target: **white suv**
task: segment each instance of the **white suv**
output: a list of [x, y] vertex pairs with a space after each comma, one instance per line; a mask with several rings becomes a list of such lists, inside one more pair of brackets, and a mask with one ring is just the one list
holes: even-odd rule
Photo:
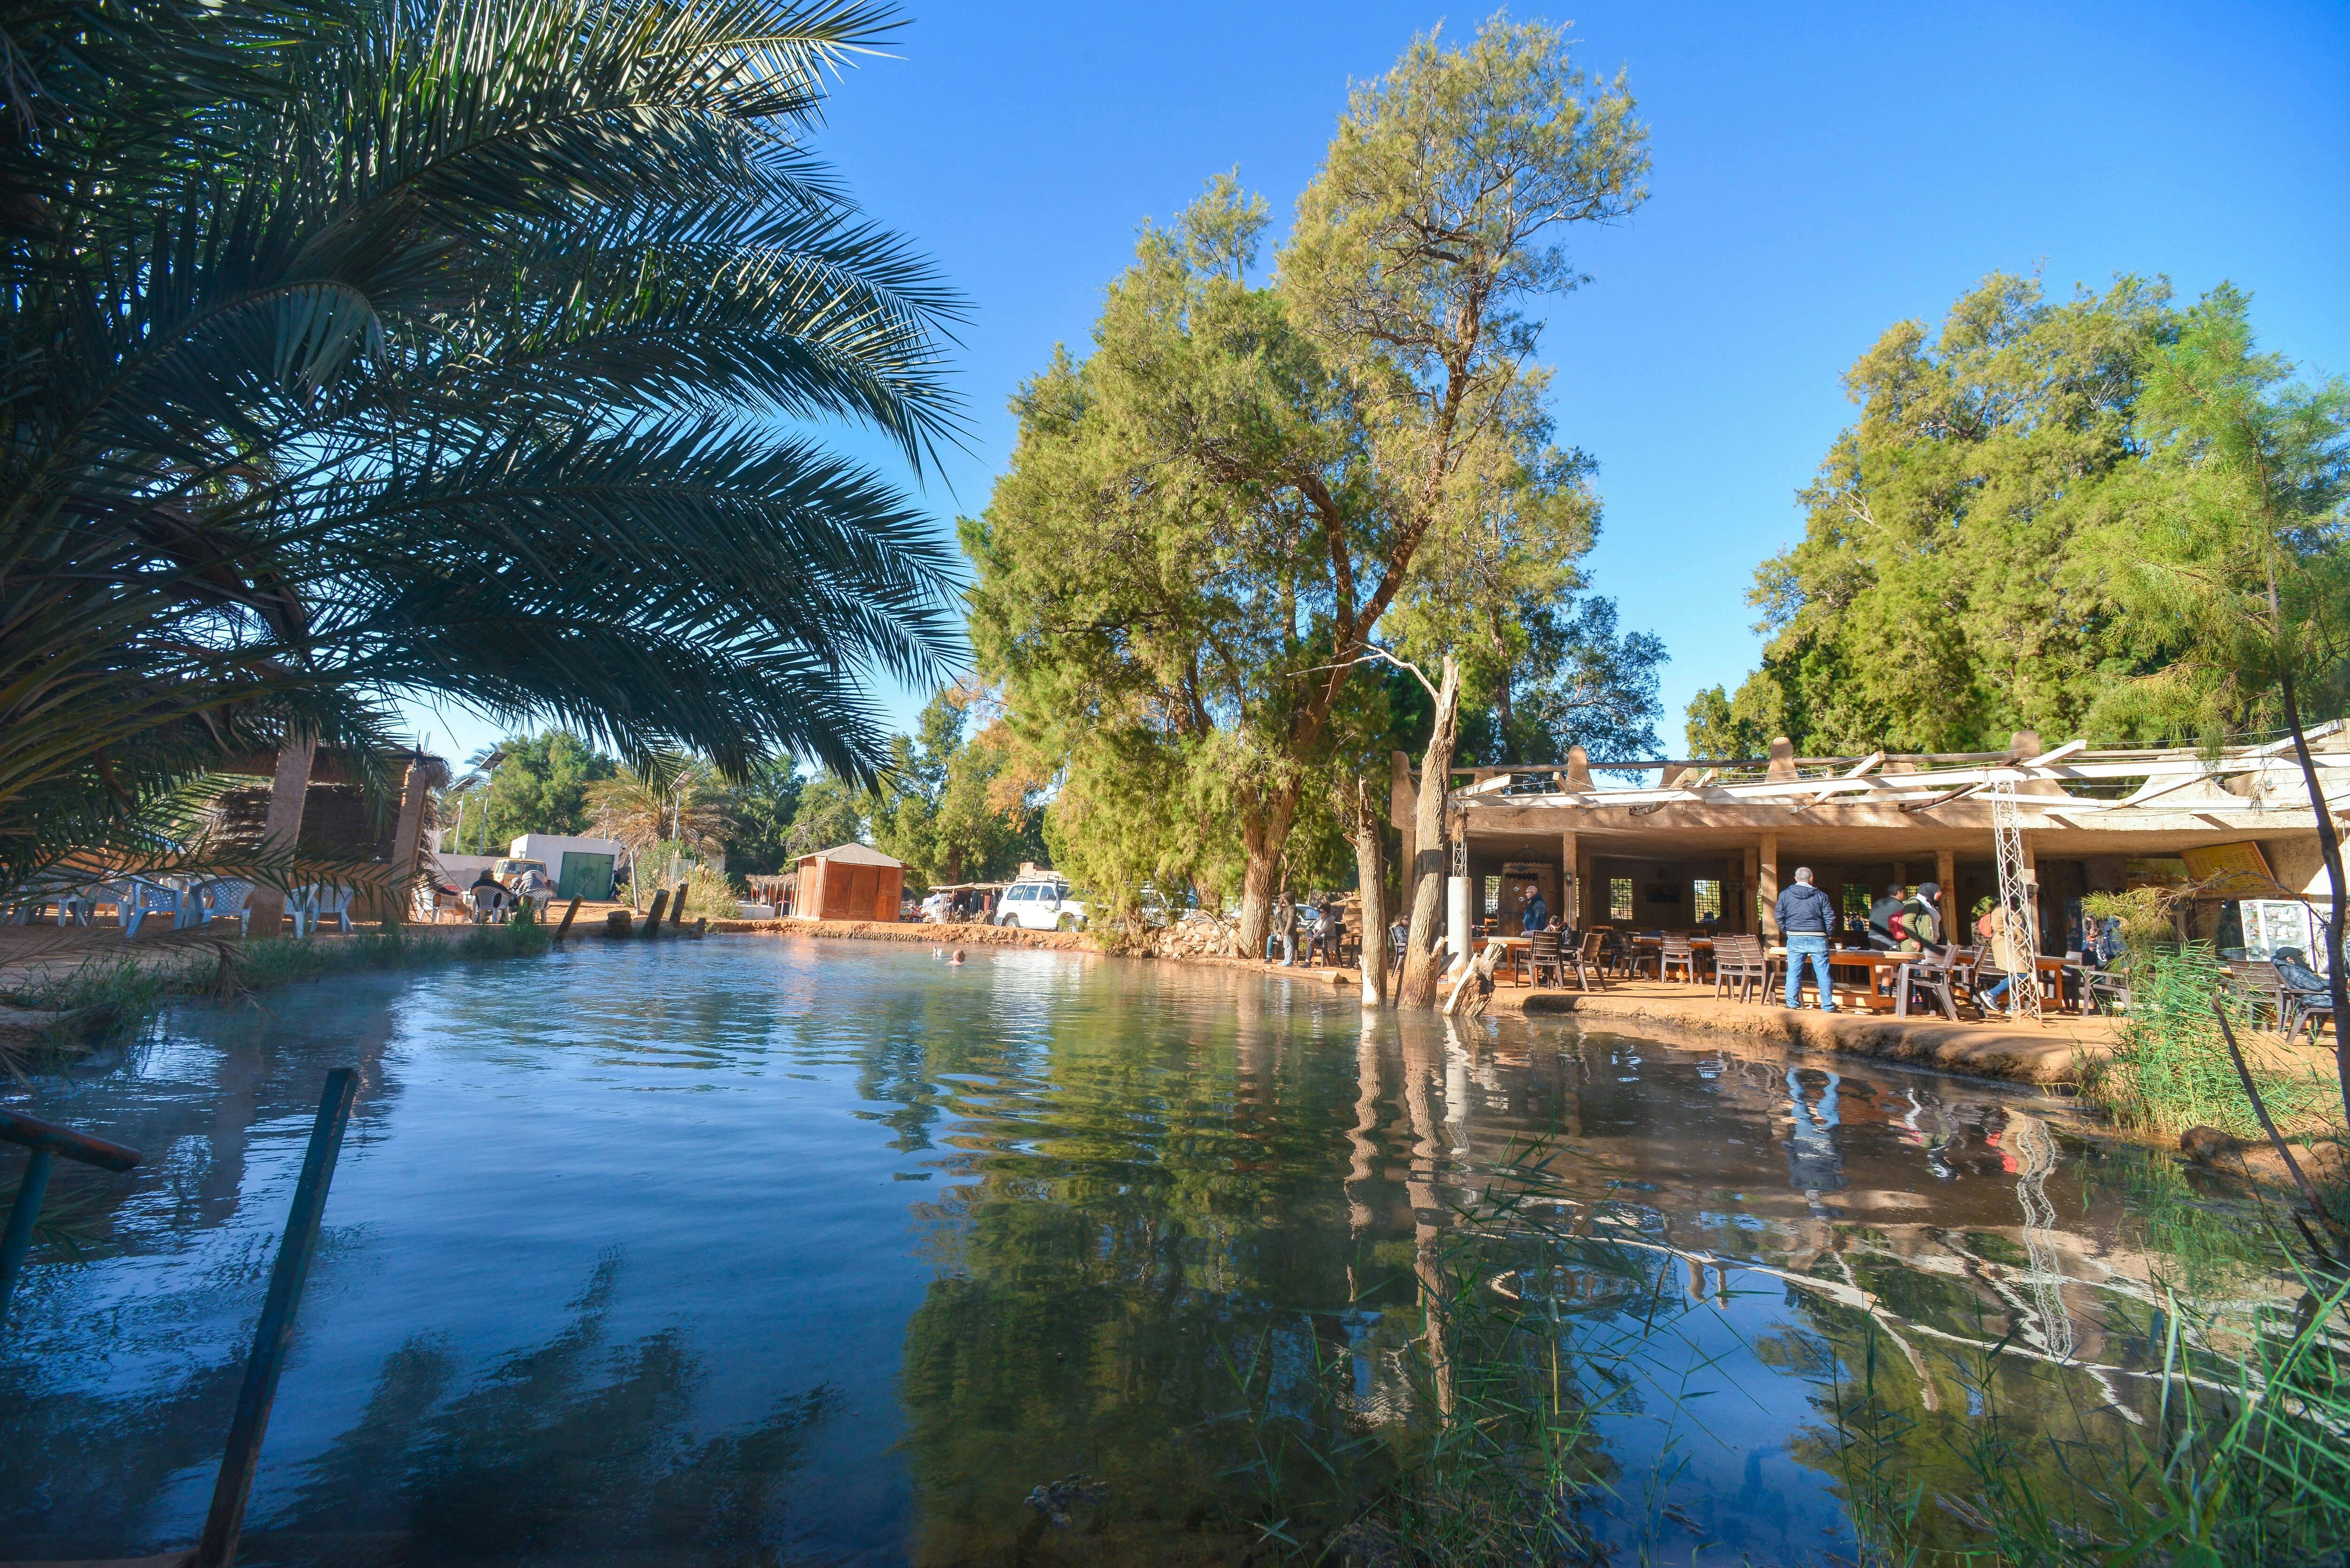
[[1075, 930], [1082, 928], [1087, 917], [1083, 902], [1070, 898], [1068, 885], [1055, 879], [1014, 882], [1002, 896], [994, 924], [1037, 930]]

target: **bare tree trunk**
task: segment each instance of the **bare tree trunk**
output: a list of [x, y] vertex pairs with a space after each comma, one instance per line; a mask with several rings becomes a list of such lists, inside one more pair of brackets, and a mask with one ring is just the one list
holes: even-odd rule
[[[289, 732], [277, 756], [264, 826], [264, 843], [290, 855], [298, 843], [309, 778], [316, 749], [315, 736]], [[280, 888], [256, 885], [249, 896], [249, 929], [254, 936], [275, 936], [278, 931], [286, 903], [286, 892]]]
[[1410, 869], [1410, 928], [1397, 999], [1398, 1007], [1424, 1008], [1432, 1006], [1442, 965], [1432, 948], [1444, 896], [1446, 864], [1443, 815], [1456, 734], [1460, 671], [1454, 659], [1448, 654], [1443, 660], [1432, 734], [1424, 757], [1415, 815], [1415, 864]]
[[1387, 1005], [1387, 917], [1385, 911], [1385, 872], [1381, 814], [1373, 807], [1374, 794], [1367, 780], [1356, 780], [1352, 820], [1357, 864], [1361, 952], [1359, 1001], [1362, 1008], [1376, 1010]]
[[2345, 1044], [2342, 1028], [2350, 1018], [2350, 977], [2345, 974], [2345, 906], [2350, 903], [2350, 888], [2346, 888], [2340, 842], [2303, 726], [2292, 676], [2288, 668], [2281, 672], [2280, 686], [2288, 724], [2313, 805], [2322, 857], [2331, 883], [2332, 911], [2325, 936], [2328, 992], [2333, 1009], [2337, 1070], [2346, 1115], [2350, 1115], [2350, 1044]]
[[1296, 808], [1297, 792], [1293, 784], [1275, 794], [1259, 811], [1243, 817], [1243, 838], [1246, 857], [1238, 934], [1240, 957], [1263, 958], [1282, 858]]

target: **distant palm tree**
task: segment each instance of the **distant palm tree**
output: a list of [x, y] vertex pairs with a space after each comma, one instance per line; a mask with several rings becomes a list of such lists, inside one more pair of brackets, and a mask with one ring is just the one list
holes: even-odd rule
[[[733, 797], [716, 784], [714, 768], [704, 763], [670, 756], [654, 758], [643, 765], [624, 765], [616, 777], [588, 785], [586, 797], [595, 832], [618, 841], [629, 849], [632, 867], [657, 846], [672, 843], [714, 864], [723, 861], [725, 837], [732, 825]], [[640, 891], [632, 874], [631, 898]]]
[[942, 542], [904, 494], [781, 422], [845, 419], [882, 431], [918, 469], [956, 421], [941, 381], [940, 322], [958, 308], [928, 265], [857, 214], [801, 143], [830, 71], [889, 34], [892, 12], [865, 0], [73, 0], [0, 19], [0, 226], [9, 421], [0, 431], [0, 892], [66, 840], [106, 834], [222, 756], [271, 750], [292, 729], [362, 755], [388, 740], [390, 701], [405, 691], [446, 692], [509, 723], [558, 720], [641, 761], [670, 746], [700, 752], [731, 773], [782, 752], [866, 777], [885, 755], [869, 677], [932, 678], [951, 656], [953, 572]]

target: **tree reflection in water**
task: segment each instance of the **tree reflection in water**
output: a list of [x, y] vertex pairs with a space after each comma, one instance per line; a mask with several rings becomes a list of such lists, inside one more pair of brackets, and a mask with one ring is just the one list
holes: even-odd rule
[[814, 1433], [838, 1403], [826, 1386], [790, 1397], [749, 1429], [701, 1438], [688, 1428], [693, 1397], [707, 1375], [672, 1331], [615, 1345], [607, 1321], [619, 1263], [608, 1252], [571, 1308], [571, 1322], [550, 1340], [512, 1354], [468, 1386], [460, 1359], [443, 1342], [412, 1337], [384, 1362], [360, 1420], [310, 1463], [295, 1501], [248, 1532], [242, 1560], [256, 1563], [484, 1563], [660, 1565], [775, 1565], [793, 1561], [785, 1498]]

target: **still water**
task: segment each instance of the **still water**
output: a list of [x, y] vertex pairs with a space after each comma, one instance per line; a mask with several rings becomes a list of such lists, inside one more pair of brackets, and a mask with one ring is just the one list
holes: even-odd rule
[[[0, 1099], [149, 1151], [130, 1177], [63, 1170], [51, 1200], [85, 1235], [78, 1260], [43, 1247], [0, 1344], [0, 1559], [130, 1556], [194, 1540], [324, 1071], [353, 1064], [363, 1079], [249, 1517], [245, 1561], [284, 1563], [1271, 1563], [1306, 1534], [1311, 1493], [1416, 1451], [1472, 1397], [1426, 1335], [1434, 1273], [1475, 1224], [1607, 1239], [1617, 1267], [1518, 1248], [1467, 1287], [1496, 1303], [1571, 1303], [1588, 1492], [1579, 1524], [1618, 1561], [1814, 1563], [1850, 1551], [1849, 1468], [1838, 1438], [1856, 1384], [1876, 1383], [1909, 1433], [1905, 1467], [1957, 1469], [1950, 1436], [1991, 1403], [2085, 1430], [2137, 1417], [2158, 1353], [2142, 1329], [2159, 1284], [2239, 1301], [2271, 1292], [2238, 1198], [2151, 1157], [2085, 1141], [2052, 1100], [1846, 1060], [1768, 1061], [1553, 1024], [1363, 1022], [1350, 990], [1054, 953], [991, 952], [951, 969], [920, 947], [717, 937], [700, 943], [588, 944], [542, 961], [336, 981], [173, 1014], [153, 1040]], [[1539, 1196], [1497, 1219], [1490, 1194], [1540, 1164]]]

